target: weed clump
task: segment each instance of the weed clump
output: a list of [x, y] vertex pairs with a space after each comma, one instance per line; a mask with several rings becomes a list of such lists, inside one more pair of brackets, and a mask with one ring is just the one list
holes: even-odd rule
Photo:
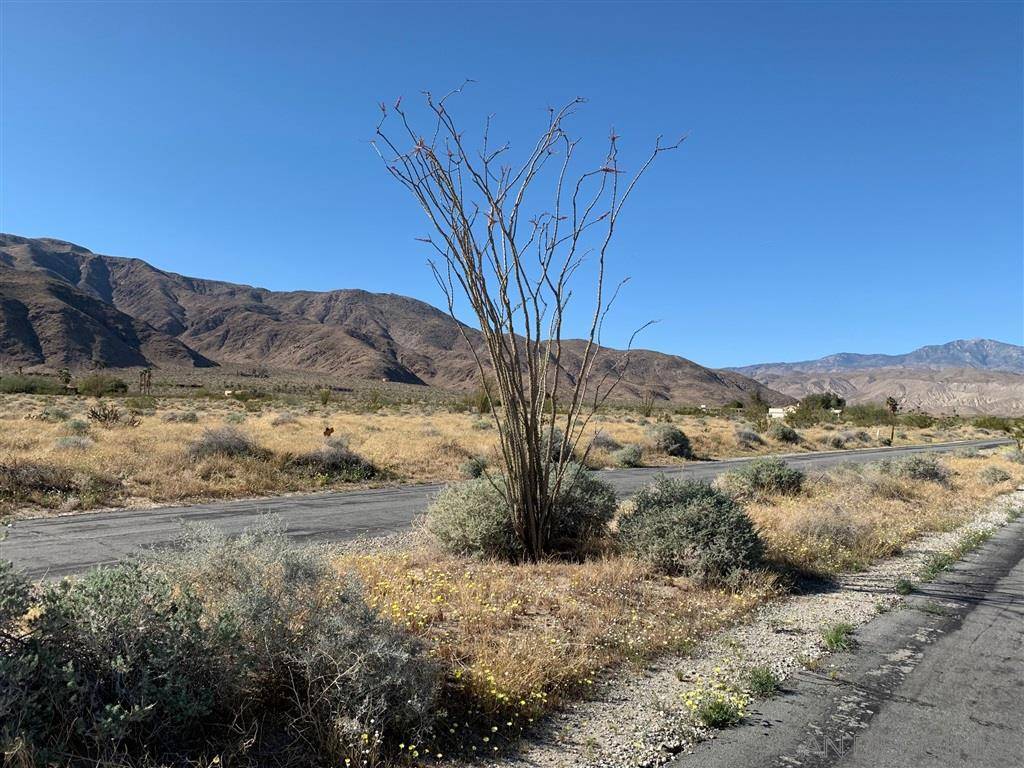
[[[521, 560], [524, 553], [514, 530], [512, 517], [502, 489], [503, 476], [476, 479], [446, 487], [428, 508], [425, 521], [426, 528], [443, 548], [450, 553], [511, 561]], [[596, 541], [604, 537], [617, 506], [614, 489], [576, 465], [569, 465], [551, 511], [550, 530], [551, 551], [569, 557], [582, 557]]]
[[349, 448], [347, 440], [341, 437], [333, 437], [326, 440], [322, 446], [314, 451], [298, 455], [290, 459], [289, 465], [308, 473], [333, 478], [338, 478], [350, 482], [370, 479], [376, 475], [377, 471], [374, 465]]
[[775, 495], [795, 495], [801, 492], [805, 478], [804, 473], [787, 465], [783, 460], [776, 458], [763, 458], [750, 461], [739, 469], [720, 476], [716, 482], [719, 488], [730, 495], [740, 498], [762, 498]]
[[0, 509], [24, 505], [35, 505], [46, 508], [57, 508], [68, 505], [89, 507], [103, 505], [115, 499], [121, 490], [121, 482], [115, 478], [102, 474], [83, 471], [75, 471], [66, 467], [26, 461], [15, 461], [10, 463], [0, 463]]
[[129, 757], [132, 763], [198, 762], [202, 755], [239, 748], [239, 732], [256, 752], [287, 764], [345, 764], [397, 752], [399, 744], [420, 739], [436, 715], [440, 684], [438, 669], [418, 643], [376, 616], [363, 600], [357, 586], [335, 570], [325, 555], [292, 545], [278, 532], [266, 528], [230, 541], [210, 533], [193, 533], [177, 551], [157, 559], [95, 570], [82, 579], [30, 588], [4, 566], [0, 570], [0, 739], [45, 762], [102, 762]]
[[1012, 475], [1008, 472], [1000, 467], [991, 466], [985, 468], [979, 475], [980, 479], [984, 482], [991, 485], [996, 485], [1008, 481], [1012, 479]]
[[693, 459], [692, 444], [686, 434], [676, 426], [669, 424], [658, 424], [649, 429], [654, 449], [667, 455], [687, 459]]
[[187, 452], [190, 459], [197, 460], [215, 456], [240, 457], [266, 457], [267, 452], [259, 447], [251, 438], [240, 431], [230, 427], [206, 429], [200, 437], [188, 445]]
[[769, 427], [767, 433], [770, 438], [778, 442], [789, 444], [796, 444], [800, 442], [800, 436], [798, 432], [788, 425], [779, 421], [774, 421]]
[[643, 456], [642, 448], [638, 445], [630, 445], [617, 450], [613, 455], [613, 459], [616, 466], [624, 468], [635, 468], [643, 466], [642, 456]]
[[950, 473], [935, 455], [926, 455], [916, 454], [904, 458], [879, 462], [879, 471], [885, 474], [912, 480], [932, 482], [944, 485], [949, 481]]
[[687, 575], [707, 583], [726, 583], [738, 573], [758, 566], [765, 550], [758, 533], [743, 508], [728, 496], [703, 483], [670, 479], [662, 476], [653, 484], [634, 495], [632, 512], [619, 521], [619, 540], [624, 550], [641, 560], [651, 563], [657, 570], [670, 575]]

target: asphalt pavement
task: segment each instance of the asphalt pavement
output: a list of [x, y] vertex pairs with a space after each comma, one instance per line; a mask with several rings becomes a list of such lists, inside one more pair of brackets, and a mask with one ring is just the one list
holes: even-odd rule
[[[400, 532], [411, 524], [443, 486], [436, 484], [398, 486], [366, 490], [293, 495], [260, 499], [222, 501], [186, 506], [88, 512], [17, 520], [7, 530], [7, 538], [0, 541], [0, 558], [10, 560], [31, 578], [54, 578], [84, 571], [92, 566], [111, 563], [140, 553], [149, 548], [169, 545], [180, 535], [183, 522], [209, 524], [229, 534], [238, 534], [270, 513], [280, 519], [293, 539], [309, 542], [328, 542]], [[810, 473], [848, 462], [862, 463], [926, 452], [946, 452], [966, 447], [987, 448], [1006, 444], [1005, 439], [911, 446], [782, 455], [786, 463]], [[627, 497], [660, 474], [706, 481], [747, 463], [752, 459], [730, 459], [717, 461], [694, 462], [675, 467], [604, 470], [598, 474], [613, 485], [620, 497]]]

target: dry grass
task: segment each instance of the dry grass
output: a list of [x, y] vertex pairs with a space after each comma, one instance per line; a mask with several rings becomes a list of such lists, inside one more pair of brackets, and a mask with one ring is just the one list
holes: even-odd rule
[[[611, 554], [589, 562], [513, 565], [443, 555], [422, 541], [402, 553], [340, 554], [338, 569], [354, 571], [364, 584], [368, 602], [383, 615], [424, 639], [448, 671], [451, 701], [458, 703], [451, 724], [461, 742], [487, 749], [492, 726], [505, 735], [517, 735], [535, 718], [567, 699], [587, 695], [600, 671], [668, 652], [681, 652], [779, 592], [774, 576], [754, 575], [736, 592], [701, 588], [686, 579], [660, 576], [628, 557]], [[874, 468], [841, 470], [810, 480], [801, 496], [762, 500], [749, 508], [767, 543], [769, 560], [785, 566], [826, 574], [863, 567], [873, 560], [896, 553], [909, 541], [928, 532], [947, 530], [968, 521], [986, 501], [1024, 481], [1024, 467], [998, 455], [981, 459], [943, 458], [952, 478], [948, 485], [894, 478]], [[987, 466], [998, 466], [1013, 474], [1011, 479], [994, 485], [980, 478]]]
[[[795, 498], [780, 497], [748, 506], [748, 510], [767, 542], [771, 556], [787, 565], [825, 575], [863, 567], [874, 560], [899, 553], [906, 543], [926, 533], [949, 530], [965, 523], [980, 505], [1024, 482], [1024, 467], [998, 453], [983, 460], [944, 456], [940, 462], [952, 472], [948, 484], [892, 477], [873, 465], [845, 469], [811, 479], [804, 494]], [[1010, 476], [1007, 480], [995, 484], [985, 479], [985, 467], [998, 467]]]
[[448, 667], [454, 700], [465, 702], [466, 715], [520, 728], [563, 699], [585, 693], [600, 671], [625, 661], [636, 661], [658, 654], [688, 648], [704, 635], [742, 616], [772, 590], [774, 581], [760, 576], [736, 593], [696, 587], [685, 579], [658, 576], [641, 564], [627, 558], [609, 557], [584, 563], [546, 563], [515, 566], [440, 555], [428, 548], [419, 548], [403, 554], [345, 555], [338, 559], [338, 568], [355, 571], [364, 582], [369, 603], [392, 621], [427, 640], [434, 655]]
[[[375, 464], [389, 479], [418, 482], [446, 481], [459, 478], [463, 464], [472, 456], [496, 459], [496, 433], [486, 417], [427, 403], [389, 405], [377, 410], [347, 410], [335, 403], [323, 405], [315, 400], [242, 402], [202, 398], [156, 398], [154, 407], [141, 409], [139, 426], [106, 429], [87, 420], [87, 412], [98, 403], [93, 399], [26, 395], [0, 395], [0, 465], [16, 461], [53, 466], [96, 476], [114, 476], [120, 483], [119, 489], [101, 501], [82, 495], [49, 496], [42, 506], [66, 511], [104, 503], [138, 506], [213, 498], [256, 496], [342, 486], [337, 479], [288, 471], [284, 458], [317, 450], [324, 443], [323, 430], [329, 425], [357, 453]], [[738, 418], [669, 415], [670, 420], [689, 436], [697, 457], [719, 457], [827, 449], [837, 430], [801, 429], [802, 441], [796, 447], [765, 439], [761, 445], [741, 440], [743, 424]], [[589, 427], [588, 439], [598, 432], [619, 444], [643, 446], [642, 464], [661, 467], [685, 462], [653, 451], [650, 428], [658, 422], [625, 409], [599, 414]], [[186, 450], [206, 429], [233, 425], [271, 454], [271, 458], [213, 456], [193, 461]], [[908, 430], [900, 443], [964, 439], [980, 435], [972, 427], [945, 430]], [[604, 445], [593, 450], [587, 460], [594, 467], [615, 466], [614, 449]], [[868, 429], [870, 439], [851, 442], [850, 447], [875, 445], [883, 430]], [[133, 399], [106, 398], [127, 414]], [[57, 410], [67, 419], [41, 418]], [[17, 506], [0, 500], [0, 512]]]

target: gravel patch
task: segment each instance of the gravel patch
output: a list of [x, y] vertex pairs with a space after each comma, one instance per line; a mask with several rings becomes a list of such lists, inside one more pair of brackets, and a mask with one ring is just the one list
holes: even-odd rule
[[916, 580], [923, 565], [933, 554], [950, 550], [967, 534], [1004, 525], [1011, 510], [1024, 508], [1024, 489], [997, 498], [972, 521], [955, 530], [926, 536], [908, 545], [901, 555], [880, 562], [862, 572], [845, 575], [828, 585], [827, 590], [794, 595], [763, 605], [742, 623], [713, 636], [685, 656], [662, 657], [639, 671], [624, 672], [595, 682], [595, 698], [568, 707], [546, 720], [545, 729], [513, 757], [478, 762], [474, 765], [507, 768], [643, 768], [662, 764], [701, 741], [714, 737], [716, 731], [694, 724], [682, 696], [702, 679], [741, 684], [747, 670], [754, 665], [768, 666], [782, 679], [801, 667], [818, 668], [828, 665], [821, 628], [841, 622], [859, 626], [904, 601], [894, 590], [898, 579]]

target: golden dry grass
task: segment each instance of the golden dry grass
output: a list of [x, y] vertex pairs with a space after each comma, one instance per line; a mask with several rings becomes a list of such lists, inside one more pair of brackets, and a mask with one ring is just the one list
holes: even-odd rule
[[[780, 591], [775, 575], [758, 574], [736, 592], [700, 587], [686, 579], [662, 577], [629, 557], [612, 554], [589, 562], [512, 565], [447, 555], [422, 542], [407, 552], [340, 555], [338, 569], [354, 571], [362, 581], [368, 601], [382, 615], [424, 639], [448, 671], [455, 700], [464, 703], [468, 714], [482, 716], [514, 732], [562, 700], [586, 694], [599, 672], [627, 662], [686, 649]], [[861, 567], [895, 553], [908, 542], [929, 532], [948, 530], [966, 522], [990, 499], [1024, 481], [1024, 466], [999, 455], [980, 458], [943, 458], [952, 476], [947, 485], [886, 475], [874, 468], [838, 471], [810, 480], [801, 496], [765, 499], [748, 508], [766, 542], [769, 560], [779, 565], [828, 574]], [[985, 467], [998, 466], [1011, 474], [1011, 479], [991, 485], [980, 478]], [[471, 740], [480, 736], [478, 729], [464, 735]]]
[[[108, 476], [120, 482], [120, 492], [109, 497], [106, 503], [133, 506], [216, 498], [255, 496], [339, 486], [339, 482], [284, 471], [280, 461], [211, 457], [196, 462], [187, 457], [187, 446], [207, 429], [231, 424], [278, 457], [312, 451], [323, 443], [323, 428], [330, 426], [358, 453], [382, 469], [389, 480], [420, 482], [448, 481], [460, 478], [460, 468], [472, 455], [496, 460], [496, 431], [486, 417], [425, 404], [395, 406], [373, 412], [344, 410], [336, 404], [321, 405], [317, 401], [244, 403], [217, 399], [158, 398], [155, 407], [143, 410], [139, 427], [106, 429], [88, 424], [86, 447], [68, 446], [69, 421], [82, 420], [97, 401], [85, 398], [0, 394], [0, 464], [18, 461], [65, 467], [76, 472]], [[736, 435], [744, 426], [739, 418], [662, 414], [689, 436], [697, 456], [711, 458], [828, 449], [830, 440], [843, 429], [801, 429], [802, 442], [796, 446], [765, 439], [763, 444], [745, 445]], [[599, 414], [588, 427], [587, 440], [599, 431], [621, 445], [642, 445], [645, 466], [667, 466], [685, 461], [658, 453], [651, 448], [650, 427], [657, 422], [624, 409]], [[967, 425], [952, 429], [906, 430], [900, 444], [976, 437], [981, 433]], [[90, 499], [80, 495], [47, 500], [43, 505], [68, 510], [90, 506]], [[614, 449], [593, 449], [587, 462], [596, 467], [614, 465]], [[874, 428], [866, 431], [870, 439], [851, 441], [850, 448], [878, 445]], [[69, 420], [39, 420], [47, 409], [67, 412]], [[126, 412], [134, 400], [108, 397], [106, 401]], [[169, 415], [195, 413], [196, 423], [165, 420]], [[289, 423], [275, 423], [283, 413]]]
[[614, 556], [581, 563], [505, 564], [448, 556], [426, 548], [401, 554], [346, 555], [338, 559], [338, 568], [355, 571], [364, 583], [369, 604], [393, 622], [426, 639], [434, 655], [446, 665], [457, 698], [468, 702], [468, 714], [490, 716], [522, 725], [566, 697], [585, 691], [600, 671], [621, 662], [687, 648], [708, 633], [740, 617], [767, 595], [775, 583], [768, 577], [756, 579], [736, 593], [698, 587], [685, 579], [660, 576], [634, 560]]

